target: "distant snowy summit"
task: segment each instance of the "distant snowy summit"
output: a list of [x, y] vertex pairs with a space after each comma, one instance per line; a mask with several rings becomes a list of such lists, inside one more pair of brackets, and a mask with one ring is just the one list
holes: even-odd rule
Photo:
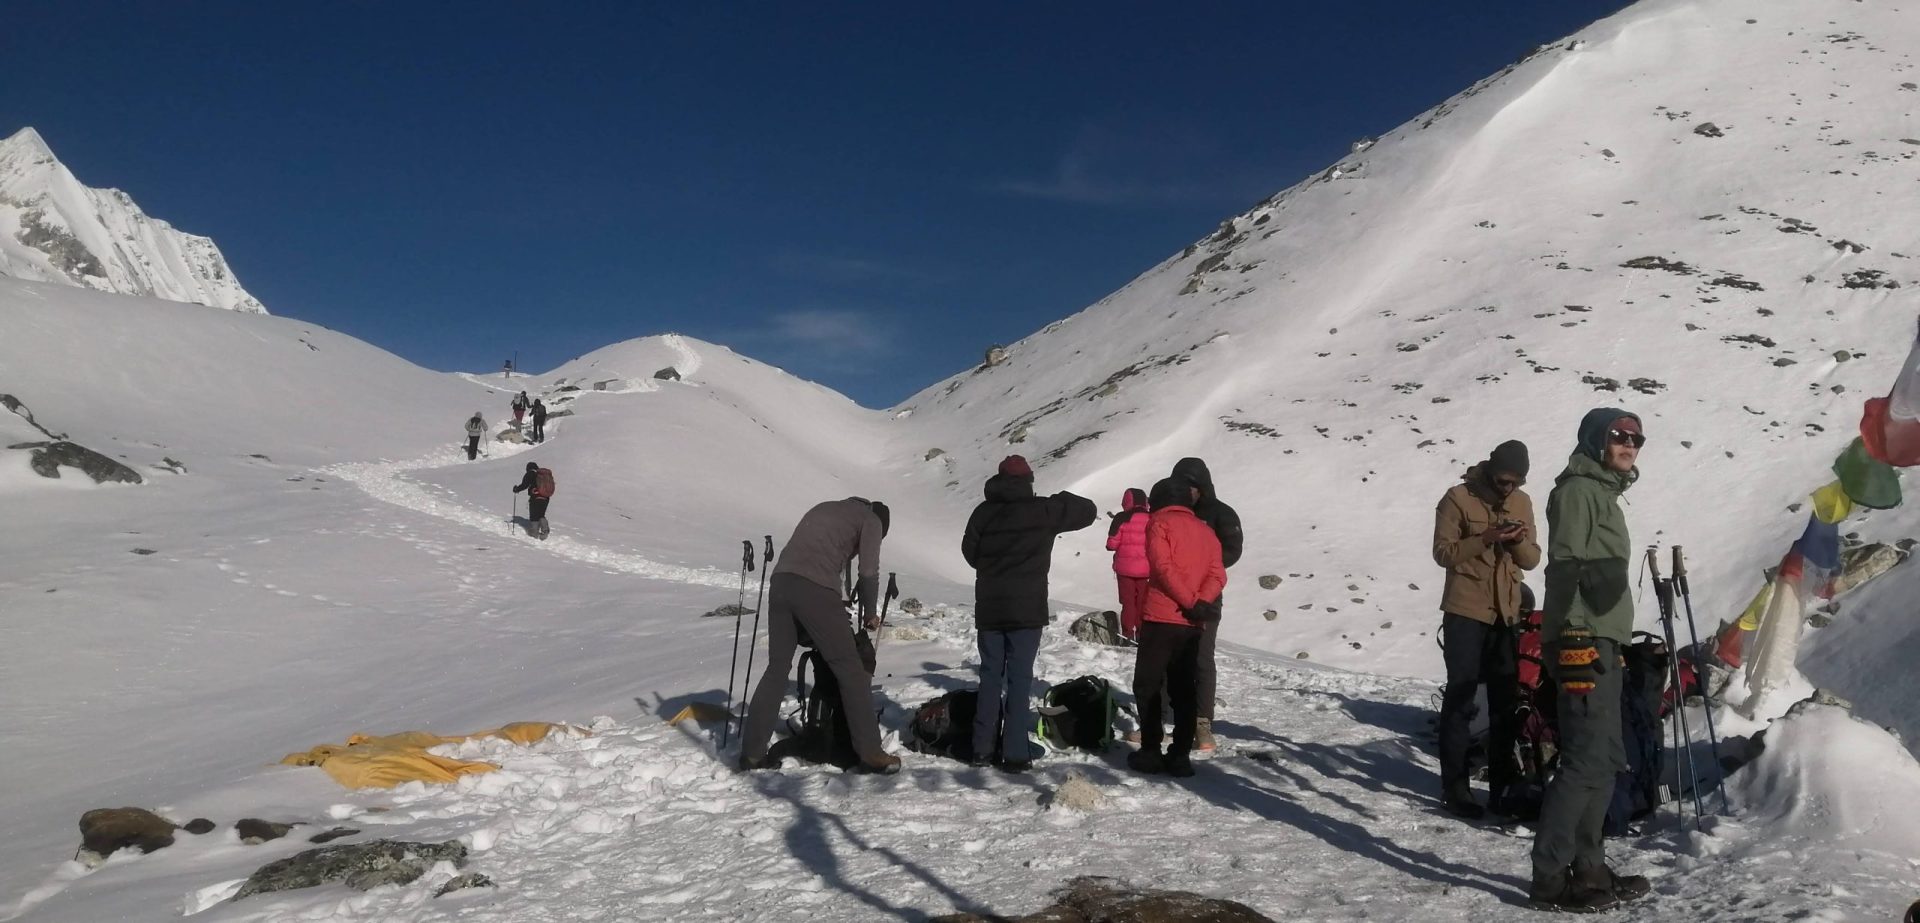
[[26, 280], [55, 282], [115, 293], [207, 305], [252, 313], [267, 313], [264, 305], [242, 287], [212, 239], [182, 232], [142, 211], [127, 194], [116, 189], [95, 189], [82, 185], [55, 156], [35, 129], [27, 126], [0, 143], [0, 274]]

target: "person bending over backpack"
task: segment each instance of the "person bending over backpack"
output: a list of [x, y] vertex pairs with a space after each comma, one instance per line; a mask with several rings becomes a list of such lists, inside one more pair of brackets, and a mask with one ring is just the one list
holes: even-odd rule
[[[1220, 598], [1226, 582], [1221, 544], [1213, 529], [1194, 515], [1188, 482], [1170, 477], [1156, 483], [1148, 499], [1154, 512], [1147, 531], [1149, 585], [1132, 687], [1141, 723], [1141, 749], [1128, 756], [1128, 766], [1136, 771], [1185, 777], [1195, 774], [1190, 759], [1196, 733], [1203, 627], [1221, 619]], [[1170, 749], [1162, 756], [1162, 692], [1172, 702], [1174, 730]]]
[[1019, 773], [1030, 768], [1031, 689], [1034, 663], [1044, 626], [1049, 622], [1048, 579], [1055, 536], [1091, 526], [1099, 512], [1093, 501], [1064, 491], [1044, 498], [1034, 496], [1032, 468], [1021, 455], [1006, 457], [984, 487], [985, 500], [976, 507], [967, 524], [962, 544], [963, 557], [976, 571], [974, 615], [981, 661], [979, 694], [972, 735], [972, 763], [985, 766], [994, 754], [997, 729], [1001, 767]]
[[856, 648], [838, 586], [842, 572], [857, 555], [861, 622], [869, 631], [880, 627], [877, 611], [880, 546], [889, 526], [890, 513], [883, 503], [854, 497], [817, 504], [804, 515], [781, 552], [772, 574], [767, 613], [769, 645], [767, 667], [753, 693], [744, 727], [739, 769], [776, 768], [766, 760], [772, 732], [792, 671], [802, 631], [835, 675], [854, 748], [865, 770], [886, 773], [898, 772], [901, 759], [884, 751], [871, 692], [872, 677]]

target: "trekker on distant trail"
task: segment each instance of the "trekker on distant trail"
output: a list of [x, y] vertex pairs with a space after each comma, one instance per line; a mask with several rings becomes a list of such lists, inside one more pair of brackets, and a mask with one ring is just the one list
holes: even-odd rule
[[890, 514], [884, 503], [852, 497], [818, 504], [804, 515], [781, 552], [772, 574], [767, 616], [769, 642], [767, 667], [753, 693], [744, 729], [739, 766], [742, 770], [762, 769], [793, 666], [796, 648], [804, 640], [816, 649], [836, 677], [854, 749], [866, 771], [897, 773], [901, 759], [884, 751], [871, 692], [871, 674], [863, 663], [846, 620], [846, 610], [838, 589], [843, 571], [857, 554], [859, 560], [857, 593], [863, 628], [878, 629], [879, 557], [881, 543], [889, 527]]
[[1113, 568], [1117, 578], [1120, 609], [1120, 628], [1123, 639], [1137, 641], [1147, 587], [1148, 571], [1145, 537], [1150, 515], [1146, 492], [1137, 488], [1129, 488], [1123, 493], [1122, 510], [1112, 516], [1106, 548], [1114, 553]]
[[[1240, 518], [1232, 507], [1218, 500], [1210, 471], [1201, 458], [1189, 457], [1180, 460], [1173, 469], [1172, 476], [1185, 481], [1192, 489], [1191, 513], [1211, 528], [1220, 542], [1225, 567], [1230, 567], [1241, 558], [1243, 544], [1243, 536]], [[1212, 722], [1214, 718], [1217, 683], [1215, 660], [1219, 623], [1218, 617], [1204, 624], [1199, 659], [1199, 681], [1198, 726], [1195, 748], [1199, 752], [1209, 754], [1215, 750]]]
[[1532, 853], [1533, 873], [1528, 906], [1541, 910], [1599, 911], [1648, 894], [1651, 886], [1645, 877], [1618, 875], [1605, 864], [1602, 828], [1618, 773], [1627, 769], [1621, 710], [1626, 666], [1621, 651], [1630, 642], [1634, 619], [1629, 577], [1632, 546], [1619, 498], [1638, 479], [1637, 456], [1645, 441], [1641, 419], [1623, 410], [1602, 407], [1586, 414], [1580, 425], [1577, 446], [1550, 495], [1547, 512], [1549, 532], [1541, 638], [1549, 672], [1558, 684], [1559, 765], [1545, 792]]
[[541, 399], [535, 399], [531, 406], [532, 428], [530, 438], [533, 444], [544, 443], [544, 425], [548, 415], [548, 409]]
[[551, 532], [546, 517], [547, 508], [555, 487], [553, 475], [549, 469], [541, 468], [536, 462], [527, 462], [524, 478], [512, 489], [516, 493], [527, 491], [529, 496], [529, 511], [528, 518], [531, 533], [537, 538], [545, 540]]
[[976, 573], [974, 617], [981, 660], [979, 690], [972, 735], [972, 764], [986, 766], [998, 750], [1000, 767], [1013, 773], [1031, 769], [1031, 691], [1034, 663], [1044, 626], [1049, 622], [1048, 579], [1055, 536], [1090, 526], [1099, 515], [1095, 502], [1065, 491], [1043, 498], [1034, 496], [1032, 468], [1021, 455], [1006, 457], [984, 485], [985, 500], [973, 510], [965, 530], [961, 552]]
[[486, 430], [486, 424], [480, 412], [476, 411], [465, 424], [465, 430], [468, 437], [467, 449], [469, 461], [477, 459], [480, 440]]
[[[1466, 819], [1480, 819], [1489, 809], [1503, 814], [1506, 789], [1517, 780], [1513, 754], [1517, 732], [1517, 619], [1521, 613], [1522, 571], [1537, 568], [1541, 557], [1531, 500], [1523, 489], [1529, 468], [1528, 448], [1519, 441], [1506, 441], [1495, 448], [1488, 459], [1466, 470], [1461, 482], [1448, 489], [1437, 505], [1433, 538], [1433, 558], [1445, 571], [1441, 634], [1446, 675], [1439, 725], [1442, 806], [1450, 813]], [[1468, 751], [1476, 693], [1482, 683], [1486, 684], [1490, 724], [1487, 746], [1490, 788], [1486, 809], [1474, 800], [1469, 780]]]
[[[1168, 478], [1156, 483], [1149, 497], [1153, 515], [1146, 531], [1150, 579], [1133, 680], [1133, 690], [1141, 724], [1141, 748], [1128, 756], [1128, 766], [1136, 771], [1184, 777], [1195, 774], [1189, 756], [1195, 742], [1198, 717], [1198, 672], [1205, 627], [1221, 619], [1220, 596], [1227, 582], [1221, 544], [1215, 532], [1193, 513], [1190, 486], [1184, 479]], [[1162, 755], [1162, 693], [1172, 705], [1174, 730], [1170, 748]]]
[[522, 390], [512, 401], [510, 405], [513, 414], [514, 424], [517, 428], [521, 425], [523, 417], [528, 409], [529, 403], [527, 393]]

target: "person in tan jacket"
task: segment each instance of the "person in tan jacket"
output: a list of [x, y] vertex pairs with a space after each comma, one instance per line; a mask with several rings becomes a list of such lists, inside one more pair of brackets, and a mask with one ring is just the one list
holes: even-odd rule
[[1490, 726], [1487, 746], [1490, 788], [1488, 807], [1501, 811], [1503, 790], [1513, 781], [1517, 658], [1514, 624], [1521, 612], [1522, 572], [1539, 566], [1541, 556], [1531, 499], [1522, 489], [1529, 467], [1527, 448], [1516, 440], [1498, 445], [1489, 459], [1467, 470], [1461, 483], [1450, 488], [1437, 505], [1433, 543], [1434, 561], [1446, 570], [1441, 606], [1444, 615], [1441, 636], [1447, 677], [1439, 720], [1442, 803], [1449, 812], [1469, 820], [1484, 816], [1486, 810], [1473, 797], [1468, 776], [1469, 726], [1479, 685], [1487, 685]]

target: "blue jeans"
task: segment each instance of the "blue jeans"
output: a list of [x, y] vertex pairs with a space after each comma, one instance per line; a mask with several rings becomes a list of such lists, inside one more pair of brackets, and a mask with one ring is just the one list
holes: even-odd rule
[[979, 692], [972, 737], [973, 752], [977, 759], [994, 755], [996, 731], [1001, 735], [1000, 757], [1005, 761], [1020, 762], [1030, 760], [1031, 752], [1028, 737], [1032, 722], [1031, 697], [1034, 664], [1042, 634], [1041, 628], [1003, 631], [985, 630], [978, 631], [978, 647], [981, 659]]

